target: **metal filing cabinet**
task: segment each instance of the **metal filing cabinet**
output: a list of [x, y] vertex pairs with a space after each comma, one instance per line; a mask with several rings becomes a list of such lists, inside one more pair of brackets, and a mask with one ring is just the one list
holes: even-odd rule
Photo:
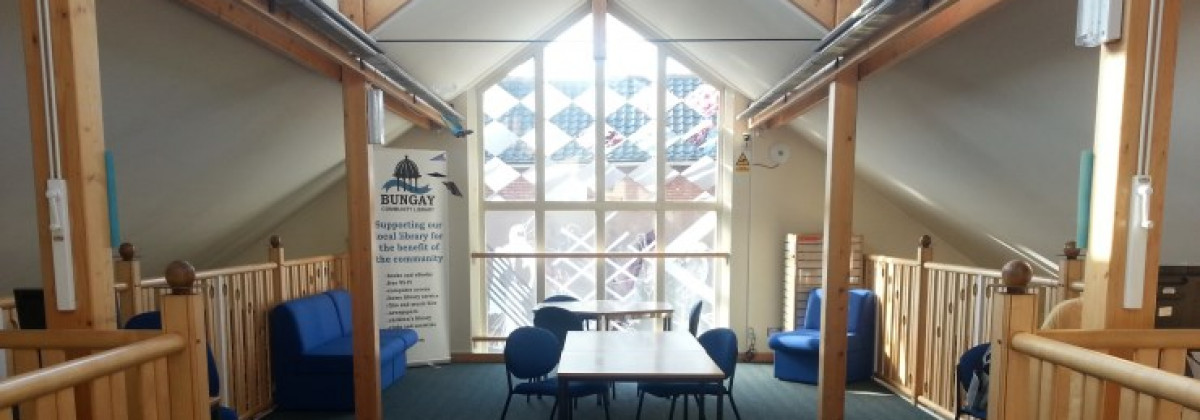
[[[1158, 283], [1157, 310], [1154, 327], [1162, 329], [1180, 328], [1191, 329], [1200, 329], [1200, 266], [1160, 266]], [[1198, 360], [1199, 351], [1193, 351], [1189, 353], [1188, 372], [1189, 376], [1196, 377], [1200, 368]]]

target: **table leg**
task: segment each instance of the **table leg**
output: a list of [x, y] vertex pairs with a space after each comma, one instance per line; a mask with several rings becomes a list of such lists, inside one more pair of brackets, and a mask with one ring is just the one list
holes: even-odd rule
[[663, 331], [671, 331], [671, 324], [672, 318], [670, 314], [667, 314], [662, 318], [663, 322]]
[[602, 314], [598, 315], [598, 323], [599, 321], [598, 329], [601, 331], [607, 331], [608, 329], [608, 320], [606, 315]]
[[561, 420], [570, 420], [572, 413], [572, 405], [573, 401], [570, 398], [568, 390], [568, 380], [564, 378], [558, 377], [558, 390], [556, 398], [556, 402], [559, 410], [557, 418]]
[[723, 403], [725, 399], [723, 395], [717, 395], [717, 404], [716, 408], [717, 412], [717, 420], [723, 420]]

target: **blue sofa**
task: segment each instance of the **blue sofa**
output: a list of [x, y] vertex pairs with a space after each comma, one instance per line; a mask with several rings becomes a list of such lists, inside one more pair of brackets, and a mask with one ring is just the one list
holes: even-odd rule
[[[782, 380], [816, 384], [819, 377], [819, 358], [821, 313], [823, 289], [815, 289], [810, 293], [803, 327], [798, 330], [776, 334], [769, 339], [769, 347], [774, 350], [774, 363], [775, 377]], [[873, 372], [874, 359], [876, 311], [876, 298], [872, 291], [862, 289], [849, 290], [847, 353], [847, 383], [869, 379]]]
[[[270, 315], [271, 364], [274, 383], [274, 400], [280, 410], [311, 410], [348, 411], [354, 408], [351, 307], [349, 294], [343, 290], [332, 291], [284, 302], [272, 309]], [[406, 351], [419, 341], [416, 332], [410, 329], [389, 329], [380, 331], [380, 357], [381, 385], [384, 389], [405, 375], [407, 363]]]

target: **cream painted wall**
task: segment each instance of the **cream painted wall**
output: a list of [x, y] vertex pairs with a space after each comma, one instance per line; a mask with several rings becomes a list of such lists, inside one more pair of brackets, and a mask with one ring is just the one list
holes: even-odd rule
[[[746, 244], [744, 249], [732, 249], [735, 255], [747, 259], [744, 271], [731, 273], [734, 295], [730, 296], [730, 327], [738, 332], [743, 349], [748, 343], [747, 328], [753, 328], [757, 334], [756, 348], [766, 352], [766, 328], [780, 326], [782, 314], [783, 245], [785, 233], [814, 233], [823, 231], [825, 154], [788, 127], [761, 133], [751, 141], [754, 163], [769, 164], [768, 149], [774, 144], [786, 144], [791, 151], [789, 160], [773, 169], [754, 166], [749, 174], [734, 174], [735, 187], [749, 188], [749, 202], [734, 202], [733, 212], [734, 226], [747, 226], [745, 219], [749, 219], [749, 229], [733, 232], [734, 244]], [[914, 258], [919, 236], [926, 233], [934, 237], [935, 261], [968, 265], [972, 262], [926, 226], [917, 221], [894, 204], [866, 181], [860, 178], [856, 181], [854, 203], [854, 231], [864, 236], [865, 253]]]

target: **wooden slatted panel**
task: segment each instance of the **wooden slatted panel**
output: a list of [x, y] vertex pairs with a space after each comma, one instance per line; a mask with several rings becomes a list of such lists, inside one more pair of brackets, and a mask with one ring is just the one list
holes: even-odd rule
[[[1185, 372], [1187, 350], [1183, 349], [1165, 349], [1162, 353], [1160, 363], [1160, 369], [1182, 376]], [[1159, 406], [1159, 410], [1156, 418], [1160, 420], [1177, 420], [1181, 418], [1182, 414], [1182, 408], [1179, 404], [1167, 401], [1162, 401]]]

